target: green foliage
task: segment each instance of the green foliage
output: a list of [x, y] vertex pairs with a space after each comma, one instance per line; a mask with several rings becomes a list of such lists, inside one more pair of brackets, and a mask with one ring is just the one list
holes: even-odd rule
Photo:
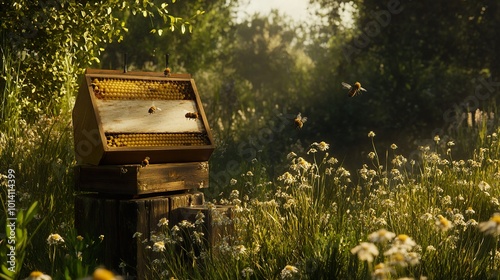
[[[72, 203], [59, 203], [55, 205], [54, 201], [67, 201], [71, 195], [72, 175], [72, 165], [74, 158], [72, 147], [72, 138], [70, 134], [68, 111], [57, 117], [50, 118], [45, 115], [39, 116], [34, 120], [29, 120], [29, 114], [24, 114], [25, 109], [36, 113], [37, 105], [23, 98], [23, 91], [28, 88], [27, 77], [18, 72], [24, 62], [23, 57], [17, 57], [11, 53], [5, 52], [3, 58], [4, 87], [2, 96], [4, 119], [0, 125], [0, 153], [2, 160], [0, 166], [2, 173], [12, 169], [16, 174], [16, 209], [27, 209], [33, 201], [38, 201], [38, 207], [40, 211], [46, 213], [44, 217], [44, 227], [30, 224], [27, 229], [33, 237], [35, 233], [45, 235], [53, 228], [66, 222], [72, 222]], [[34, 263], [44, 260], [39, 258], [33, 258], [38, 252], [43, 251], [43, 243], [33, 242], [25, 253], [27, 257], [23, 269], [39, 265]]]
[[[101, 1], [89, 1], [45, 0], [41, 1], [3, 1], [0, 15], [3, 20], [1, 25], [2, 47], [3, 51], [11, 51], [13, 55], [22, 56], [22, 63], [17, 70], [21, 77], [25, 77], [25, 83], [28, 90], [23, 92], [23, 99], [36, 104], [37, 111], [43, 110], [45, 114], [58, 115], [61, 104], [70, 105], [64, 101], [74, 95], [77, 76], [86, 67], [100, 62], [99, 57], [107, 44], [117, 41], [122, 41], [127, 29], [124, 19], [124, 14], [141, 15], [145, 18], [159, 17], [158, 27], [173, 30], [178, 27], [184, 33], [186, 28], [192, 30], [191, 21], [169, 14], [167, 8], [168, 4], [157, 5], [152, 1], [147, 0], [139, 1], [121, 1], [117, 0]], [[23, 114], [32, 114], [31, 119], [39, 112], [23, 111]], [[198, 16], [204, 12], [198, 11], [193, 17]]]
[[[211, 246], [208, 234], [212, 233], [207, 231], [207, 227], [222, 227], [226, 226], [230, 223], [227, 215], [221, 211], [219, 211], [215, 205], [209, 205], [204, 209], [207, 211], [199, 211], [194, 218], [194, 221], [183, 220], [172, 226], [169, 225], [169, 222], [165, 217], [158, 221], [158, 230], [151, 232], [149, 238], [144, 238], [143, 233], [136, 233], [134, 237], [139, 238], [146, 247], [149, 272], [145, 277], [147, 279], [173, 278], [178, 279], [202, 279], [207, 277], [207, 275], [215, 275], [219, 273], [224, 273], [217, 268], [218, 264], [218, 256], [211, 253]], [[215, 221], [210, 225], [204, 221]], [[209, 213], [210, 217], [206, 217], [204, 213]]]
[[[169, 66], [174, 73], [187, 71], [191, 73], [203, 67], [208, 67], [214, 59], [213, 54], [224, 50], [218, 46], [221, 36], [227, 33], [231, 17], [229, 13], [231, 7], [235, 6], [237, 2], [233, 1], [227, 4], [222, 1], [179, 1], [167, 8], [170, 13], [182, 15], [188, 23], [197, 28], [188, 27], [189, 33], [183, 34], [176, 32], [166, 34], [163, 30], [169, 30], [159, 21], [153, 17], [131, 17], [127, 15], [122, 19], [130, 28], [121, 41], [114, 41], [106, 46], [106, 51], [102, 53], [101, 67], [109, 69], [123, 69], [123, 56], [127, 53], [127, 62], [129, 70], [162, 71], [165, 67], [165, 55], [170, 53]], [[159, 6], [161, 1], [152, 1]], [[195, 15], [186, 14], [188, 12]]]
[[70, 229], [64, 236], [64, 237], [58, 234], [50, 234], [47, 239], [49, 258], [51, 265], [51, 276], [56, 279], [80, 279], [87, 276], [100, 264], [97, 255], [104, 237], [84, 237], [77, 234], [76, 230]]
[[[199, 92], [210, 94], [204, 98], [209, 121], [214, 130], [218, 148], [212, 159], [213, 167], [214, 194], [220, 192], [217, 187], [228, 183], [228, 177], [219, 180], [223, 175], [219, 172], [226, 172], [233, 176], [246, 170], [243, 168], [255, 159], [272, 164], [265, 168], [269, 176], [274, 176], [281, 163], [279, 155], [284, 153], [292, 144], [300, 145], [300, 141], [309, 133], [296, 128], [293, 121], [298, 113], [302, 112], [304, 117], [308, 117], [311, 112], [304, 101], [313, 96], [313, 92], [308, 91], [310, 76], [309, 72], [313, 65], [305, 53], [304, 46], [298, 42], [302, 39], [300, 30], [296, 25], [286, 23], [287, 19], [275, 13], [266, 18], [254, 17], [234, 26], [234, 35], [227, 44], [229, 49], [211, 69], [202, 69], [196, 74]], [[237, 166], [231, 169], [231, 161], [235, 161]]]
[[[0, 226], [5, 229], [5, 240], [3, 237], [0, 246], [0, 259], [2, 262], [0, 276], [4, 279], [18, 279], [24, 263], [24, 260], [28, 252], [28, 249], [31, 244], [31, 240], [43, 223], [43, 221], [37, 225], [34, 231], [28, 231], [28, 225], [35, 217], [37, 215], [39, 204], [35, 201], [27, 210], [22, 209], [17, 212], [17, 215], [10, 211], [16, 211], [15, 206], [13, 210], [5, 211], [6, 215], [5, 218], [0, 221]], [[15, 201], [16, 194], [12, 195], [5, 195], [10, 200]], [[7, 205], [7, 201], [3, 201], [3, 196], [1, 200], [3, 206]]]

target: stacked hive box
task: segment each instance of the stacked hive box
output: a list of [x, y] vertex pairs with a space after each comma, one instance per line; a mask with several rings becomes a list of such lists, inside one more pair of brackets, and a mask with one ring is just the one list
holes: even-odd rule
[[123, 73], [119, 71], [88, 69], [85, 74], [73, 112], [74, 141], [77, 164], [75, 168], [75, 189], [83, 193], [75, 197], [76, 227], [82, 235], [96, 236], [105, 235], [103, 256], [106, 265], [116, 269], [121, 262], [125, 262], [140, 279], [146, 274], [144, 244], [133, 238], [134, 232], [141, 232], [144, 239], [149, 237], [150, 232], [155, 230], [159, 219], [179, 220], [174, 211], [184, 207], [202, 205], [204, 201], [203, 194], [198, 190], [208, 186], [208, 160], [214, 148], [211, 132], [193, 79], [188, 75], [172, 75], [168, 77], [158, 73], [131, 72]]

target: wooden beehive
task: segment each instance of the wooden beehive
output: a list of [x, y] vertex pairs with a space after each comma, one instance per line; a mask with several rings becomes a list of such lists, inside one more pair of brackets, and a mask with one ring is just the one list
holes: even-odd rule
[[106, 165], [102, 166], [84, 165], [76, 165], [74, 169], [75, 171], [75, 190], [79, 191], [126, 195], [141, 195], [203, 188], [208, 187], [208, 162], [189, 162], [185, 163], [172, 163], [144, 165]]
[[142, 72], [123, 72], [115, 70], [97, 70], [87, 69], [76, 100], [73, 112], [74, 142], [77, 162], [80, 164], [103, 165], [139, 164], [148, 158], [150, 164], [163, 163], [200, 162], [207, 161], [214, 149], [212, 136], [194, 80], [188, 74], [165, 77], [162, 73]]

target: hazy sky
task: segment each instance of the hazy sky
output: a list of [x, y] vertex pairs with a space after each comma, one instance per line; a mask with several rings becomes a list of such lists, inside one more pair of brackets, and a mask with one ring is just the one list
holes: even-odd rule
[[256, 12], [263, 14], [267, 14], [273, 9], [278, 9], [282, 13], [302, 21], [306, 21], [311, 18], [311, 13], [309, 8], [309, 0], [250, 0], [248, 4], [243, 4], [241, 8], [239, 13], [241, 17], [244, 17], [246, 13], [250, 15]]
[[[319, 10], [319, 5], [313, 5], [309, 4], [309, 0], [246, 0], [247, 4], [241, 4], [238, 14], [240, 19], [258, 12], [262, 14], [268, 14], [273, 9], [279, 10], [279, 12], [287, 15], [298, 21], [305, 22], [311, 22], [319, 19], [315, 17], [315, 11]], [[345, 9], [340, 13], [341, 17], [342, 23], [345, 27], [351, 27], [352, 23], [352, 13], [356, 10], [350, 3], [340, 5]]]

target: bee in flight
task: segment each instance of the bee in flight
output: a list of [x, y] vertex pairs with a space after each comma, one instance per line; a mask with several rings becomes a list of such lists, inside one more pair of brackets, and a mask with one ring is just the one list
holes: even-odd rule
[[358, 82], [355, 82], [354, 85], [351, 86], [351, 85], [344, 82], [342, 82], [342, 85], [344, 88], [349, 90], [348, 92], [348, 96], [351, 97], [353, 97], [359, 93], [360, 95], [360, 91], [366, 91], [364, 92], [368, 91], [360, 86], [362, 85]]
[[160, 108], [155, 106], [153, 102], [153, 105], [148, 109], [148, 113], [151, 114], [153, 114], [157, 111], [161, 111], [161, 109]]
[[304, 126], [302, 125], [307, 121], [307, 117], [302, 117], [300, 111], [294, 120], [294, 122], [297, 128], [300, 129]]
[[195, 120], [199, 118], [199, 114], [196, 112], [187, 112], [185, 115], [185, 117], [189, 119], [193, 119]]

